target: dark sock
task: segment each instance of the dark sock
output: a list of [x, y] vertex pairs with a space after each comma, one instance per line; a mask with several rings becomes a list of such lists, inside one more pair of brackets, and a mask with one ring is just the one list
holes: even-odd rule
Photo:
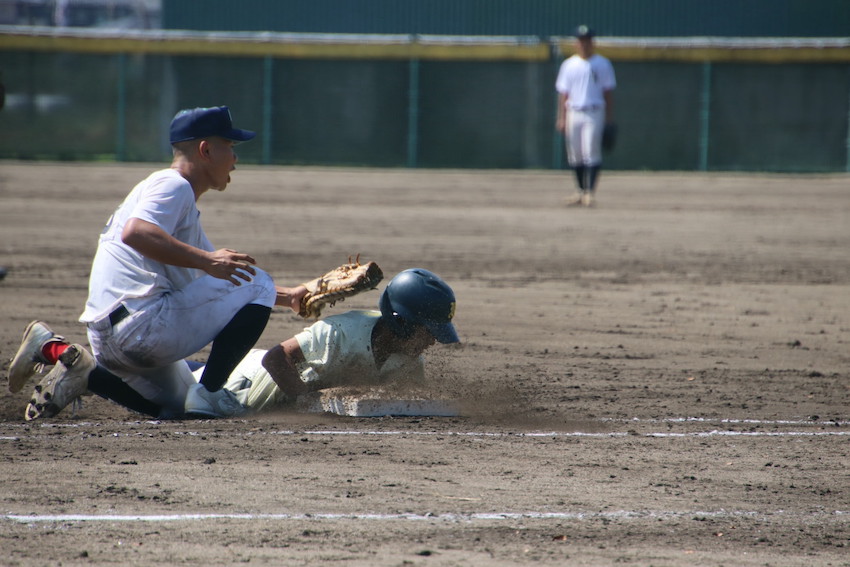
[[161, 410], [160, 406], [145, 398], [121, 379], [98, 365], [89, 375], [88, 382], [88, 390], [101, 397], [117, 403], [133, 411], [155, 417], [159, 417]]
[[243, 307], [222, 330], [215, 338], [200, 383], [204, 385], [207, 390], [214, 392], [221, 389], [234, 369], [260, 338], [270, 316], [271, 308], [256, 304], [250, 304]]
[[586, 170], [585, 166], [577, 166], [574, 168], [575, 172], [576, 178], [580, 191], [585, 191], [585, 170]]
[[600, 169], [600, 166], [591, 166], [586, 168], [587, 172], [586, 190], [593, 192], [595, 189]]

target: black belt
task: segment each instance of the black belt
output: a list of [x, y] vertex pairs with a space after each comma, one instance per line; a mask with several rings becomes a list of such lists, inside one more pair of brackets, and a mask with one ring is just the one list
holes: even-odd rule
[[130, 313], [125, 306], [122, 304], [109, 314], [109, 318], [110, 324], [113, 326], [117, 325], [118, 323], [130, 315]]

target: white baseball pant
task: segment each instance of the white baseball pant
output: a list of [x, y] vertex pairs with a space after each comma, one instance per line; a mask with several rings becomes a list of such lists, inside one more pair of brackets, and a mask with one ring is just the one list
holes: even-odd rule
[[566, 130], [569, 163], [572, 167], [581, 166], [599, 166], [602, 162], [602, 138], [605, 122], [605, 107], [596, 107], [588, 109], [568, 109], [568, 122]]
[[273, 308], [276, 297], [276, 290], [273, 279], [265, 272], [257, 268], [251, 282], [242, 281], [238, 286], [228, 281], [205, 275], [181, 289], [154, 297], [125, 300], [124, 305], [131, 314], [113, 326], [108, 317], [88, 325], [88, 338], [93, 351], [99, 363], [122, 379], [146, 398], [167, 409], [182, 412], [188, 387], [197, 383], [185, 359], [195, 354], [211, 342], [241, 308], [249, 304], [258, 304]]

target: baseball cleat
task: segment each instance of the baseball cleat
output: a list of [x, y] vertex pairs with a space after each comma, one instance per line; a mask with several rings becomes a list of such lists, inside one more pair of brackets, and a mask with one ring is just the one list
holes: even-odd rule
[[581, 197], [581, 204], [586, 207], [591, 207], [595, 206], [595, 201], [593, 192], [584, 192]]
[[11, 392], [15, 393], [21, 390], [28, 380], [38, 374], [44, 372], [45, 367], [51, 364], [42, 356], [42, 347], [51, 340], [64, 341], [64, 337], [56, 335], [43, 321], [31, 321], [24, 333], [21, 344], [9, 367], [8, 378], [8, 387]]
[[60, 357], [58, 362], [50, 373], [48, 373], [34, 389], [32, 398], [25, 411], [25, 419], [29, 421], [42, 417], [53, 417], [75, 400], [88, 392], [88, 378], [91, 371], [95, 369], [97, 364], [95, 358], [80, 345], [70, 345]]
[[219, 418], [238, 417], [247, 413], [247, 408], [242, 405], [231, 391], [223, 388], [215, 392], [211, 392], [203, 385], [199, 383], [190, 387], [186, 398], [184, 410], [187, 416]]

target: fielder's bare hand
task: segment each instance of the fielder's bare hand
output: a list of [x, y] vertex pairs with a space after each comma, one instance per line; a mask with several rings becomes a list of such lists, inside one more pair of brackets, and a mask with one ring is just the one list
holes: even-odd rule
[[256, 273], [256, 270], [252, 267], [257, 263], [251, 256], [226, 248], [209, 253], [209, 264], [203, 268], [206, 273], [214, 277], [227, 280], [236, 285], [241, 285], [241, 281], [249, 282]]

